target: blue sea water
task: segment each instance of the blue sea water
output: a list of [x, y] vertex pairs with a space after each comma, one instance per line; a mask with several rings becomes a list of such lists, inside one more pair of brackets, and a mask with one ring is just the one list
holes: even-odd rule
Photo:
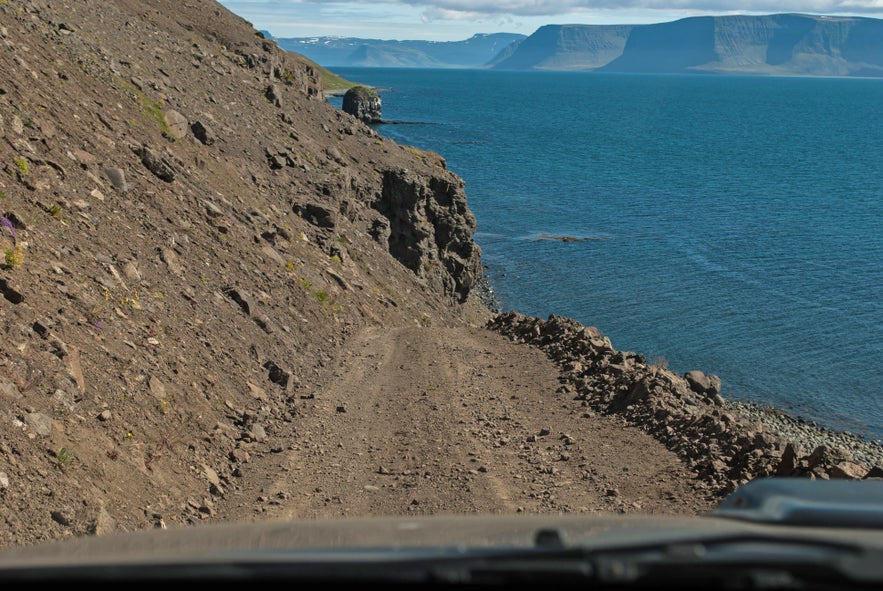
[[[385, 119], [415, 123], [377, 126], [378, 133], [397, 142], [439, 152], [466, 183], [467, 200], [476, 217], [486, 274], [503, 309], [541, 317], [564, 315], [600, 329], [620, 349], [666, 359], [673, 372], [698, 369], [721, 376], [724, 397], [773, 406], [805, 419], [879, 440], [883, 435], [883, 80], [679, 75], [629, 75], [586, 73], [340, 68], [335, 73], [379, 89]], [[539, 239], [548, 234], [591, 239], [574, 243]]]

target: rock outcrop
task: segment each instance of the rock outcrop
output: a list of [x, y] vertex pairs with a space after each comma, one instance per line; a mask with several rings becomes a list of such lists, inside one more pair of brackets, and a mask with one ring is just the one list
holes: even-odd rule
[[463, 180], [453, 177], [422, 177], [404, 169], [384, 171], [382, 191], [374, 206], [387, 220], [381, 226], [389, 226], [382, 233], [393, 256], [432, 286], [454, 296], [461, 302], [466, 300], [471, 289], [481, 277], [480, 248], [472, 239], [476, 226], [476, 219], [467, 206]]
[[356, 86], [348, 90], [344, 95], [342, 103], [342, 109], [347, 113], [368, 124], [382, 121], [382, 99], [376, 91], [370, 88], [363, 86]]

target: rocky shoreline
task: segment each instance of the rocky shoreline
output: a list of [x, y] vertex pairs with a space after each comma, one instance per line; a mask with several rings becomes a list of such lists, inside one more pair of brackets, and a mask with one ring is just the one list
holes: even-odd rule
[[502, 312], [502, 308], [500, 303], [497, 298], [494, 290], [488, 279], [483, 275], [470, 290], [470, 297], [479, 303], [493, 313], [498, 314]]
[[486, 326], [516, 341], [539, 347], [563, 369], [559, 391], [584, 405], [587, 411], [620, 417], [624, 424], [638, 427], [651, 434], [681, 456], [715, 494], [725, 495], [752, 479], [769, 476], [796, 476], [825, 479], [836, 478], [883, 478], [883, 446], [854, 434], [829, 430], [807, 423], [781, 412], [749, 404], [724, 400], [720, 394], [720, 380], [714, 375], [692, 370], [681, 376], [662, 366], [650, 364], [642, 355], [617, 350], [597, 328], [585, 326], [574, 320], [552, 315], [547, 321], [508, 311], [495, 316]]
[[857, 434], [845, 431], [835, 430], [795, 417], [774, 408], [747, 402], [738, 401], [726, 403], [729, 408], [753, 421], [759, 421], [764, 424], [766, 430], [777, 434], [804, 449], [815, 449], [820, 446], [843, 450], [849, 453], [853, 461], [869, 466], [883, 466], [883, 445], [880, 441], [870, 440]]

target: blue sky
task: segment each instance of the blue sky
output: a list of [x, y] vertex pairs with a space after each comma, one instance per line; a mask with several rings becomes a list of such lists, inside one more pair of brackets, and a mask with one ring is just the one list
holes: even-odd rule
[[883, 19], [883, 0], [647, 0], [435, 0], [336, 1], [331, 0], [220, 0], [220, 4], [250, 22], [256, 29], [269, 31], [275, 37], [333, 36], [409, 40], [417, 39], [443, 41], [466, 39], [477, 33], [511, 32], [529, 35], [544, 24], [632, 24], [666, 22], [690, 16], [734, 14], [765, 14], [789, 12], [816, 14], [866, 16]]

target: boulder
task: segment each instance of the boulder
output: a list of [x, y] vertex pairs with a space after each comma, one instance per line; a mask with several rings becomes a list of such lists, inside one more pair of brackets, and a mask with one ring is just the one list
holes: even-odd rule
[[848, 479], [862, 479], [867, 475], [868, 469], [861, 465], [851, 461], [843, 461], [836, 464], [829, 469], [828, 473], [831, 478]]
[[215, 137], [211, 129], [202, 122], [200, 121], [195, 121], [191, 126], [191, 130], [195, 138], [203, 144], [206, 145], [211, 145], [215, 142]]
[[698, 370], [693, 370], [685, 373], [684, 376], [693, 391], [699, 394], [704, 394], [709, 396], [713, 396], [720, 393], [721, 381], [718, 376], [711, 374], [706, 374]]
[[140, 157], [143, 165], [155, 175], [162, 180], [170, 183], [174, 181], [176, 175], [176, 171], [165, 157], [158, 153], [152, 150], [147, 145], [143, 145], [132, 150]]
[[174, 110], [168, 110], [165, 114], [166, 121], [169, 127], [171, 134], [176, 138], [182, 138], [186, 135], [189, 128], [187, 118], [179, 112]]

